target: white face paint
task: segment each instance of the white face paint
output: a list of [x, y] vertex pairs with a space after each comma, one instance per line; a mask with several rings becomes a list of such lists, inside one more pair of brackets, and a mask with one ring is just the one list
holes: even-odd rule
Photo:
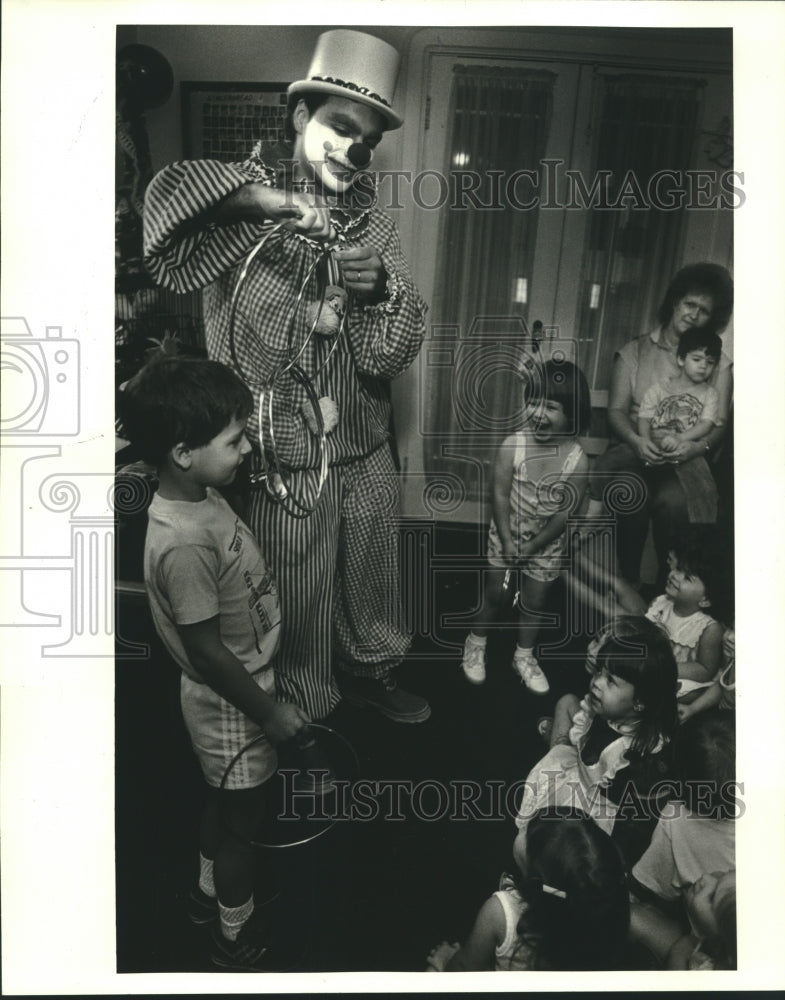
[[356, 172], [346, 155], [346, 151], [352, 143], [352, 136], [340, 136], [331, 128], [312, 117], [306, 125], [303, 134], [303, 152], [305, 160], [309, 163], [312, 171], [323, 187], [336, 193], [343, 193], [350, 187]]
[[326, 191], [336, 194], [343, 194], [351, 186], [359, 170], [348, 160], [347, 152], [354, 143], [362, 143], [370, 153], [382, 138], [383, 120], [376, 111], [358, 102], [342, 98], [330, 97], [308, 119], [305, 103], [300, 104], [295, 114], [295, 126], [299, 134], [295, 146], [295, 157], [299, 159], [306, 173], [310, 174]]

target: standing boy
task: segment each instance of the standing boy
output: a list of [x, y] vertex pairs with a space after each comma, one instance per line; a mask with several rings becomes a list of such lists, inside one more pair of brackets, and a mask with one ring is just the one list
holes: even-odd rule
[[[196, 923], [218, 916], [213, 932], [212, 961], [226, 969], [276, 969], [288, 963], [277, 947], [270, 915], [261, 906], [253, 921], [255, 884], [267, 889], [251, 844], [262, 814], [264, 785], [278, 768], [274, 745], [298, 734], [309, 720], [298, 706], [276, 702], [272, 661], [280, 639], [280, 615], [275, 582], [251, 532], [221, 496], [217, 488], [230, 484], [249, 449], [244, 427], [253, 402], [249, 390], [229, 368], [215, 361], [170, 358], [151, 361], [124, 389], [121, 416], [124, 432], [146, 460], [156, 466], [160, 485], [149, 509], [144, 561], [145, 580], [156, 629], [181, 671], [181, 703], [184, 720], [209, 790], [200, 830], [200, 877], [189, 904]], [[238, 752], [263, 733], [264, 737], [231, 766]]]

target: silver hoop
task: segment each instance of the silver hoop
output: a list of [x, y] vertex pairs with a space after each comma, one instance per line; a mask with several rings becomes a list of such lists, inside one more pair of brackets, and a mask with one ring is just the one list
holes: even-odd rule
[[[268, 843], [248, 838], [240, 838], [250, 846], [255, 848], [274, 849], [285, 849], [304, 845], [317, 839], [325, 834], [335, 826], [337, 819], [334, 815], [329, 823], [311, 835], [299, 840], [282, 843]], [[308, 730], [319, 730], [337, 738], [349, 752], [353, 761], [355, 774], [359, 774], [360, 770], [359, 757], [354, 747], [345, 736], [333, 729], [321, 723], [308, 723]], [[219, 787], [219, 791], [224, 791], [229, 776], [237, 761], [254, 746], [268, 738], [262, 733], [250, 741], [235, 754], [224, 772]], [[236, 831], [230, 830], [234, 837], [241, 837]]]
[[[311, 379], [296, 365], [292, 365], [288, 370], [291, 375], [305, 390], [314, 413], [317, 423], [320, 446], [320, 468], [316, 492], [312, 505], [300, 502], [291, 489], [282, 471], [274, 436], [273, 409], [274, 385], [279, 373], [275, 374], [266, 388], [260, 391], [258, 414], [258, 431], [262, 471], [251, 476], [252, 484], [257, 485], [263, 481], [269, 497], [282, 504], [289, 515], [296, 518], [303, 518], [309, 516], [318, 504], [329, 470], [326, 445], [326, 433], [320, 406]], [[264, 432], [263, 427], [265, 398], [267, 402], [270, 439], [274, 469], [269, 465], [264, 444]], [[281, 488], [277, 489], [272, 476], [277, 476], [281, 484]], [[295, 509], [285, 506], [288, 501]]]
[[[284, 505], [286, 512], [297, 519], [309, 516], [317, 506], [329, 471], [324, 423], [313, 382], [329, 364], [345, 331], [352, 301], [348, 301], [329, 352], [310, 378], [298, 363], [317, 328], [324, 307], [326, 286], [322, 291], [315, 317], [300, 347], [294, 345], [295, 320], [307, 287], [321, 262], [328, 258], [334, 244], [318, 246], [316, 256], [301, 281], [300, 288], [284, 320], [287, 333], [287, 360], [275, 370], [266, 384], [253, 380], [244, 372], [236, 350], [235, 337], [235, 324], [239, 297], [253, 261], [272, 236], [282, 232], [283, 224], [279, 222], [266, 232], [247, 256], [235, 284], [230, 305], [229, 324], [229, 350], [235, 368], [242, 379], [249, 385], [256, 384], [260, 390], [257, 416], [259, 448], [262, 470], [251, 475], [252, 486], [264, 485], [271, 499]], [[277, 452], [273, 422], [273, 400], [276, 382], [287, 373], [304, 388], [317, 423], [320, 454], [318, 483], [313, 503], [309, 504], [298, 499], [290, 488], [284, 476]], [[270, 444], [272, 449], [274, 469], [270, 466], [265, 450], [263, 423], [265, 400], [267, 404]], [[278, 487], [273, 477], [281, 483]]]

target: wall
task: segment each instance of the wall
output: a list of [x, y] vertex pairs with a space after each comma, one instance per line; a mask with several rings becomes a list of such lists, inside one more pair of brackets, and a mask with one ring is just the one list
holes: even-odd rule
[[[321, 32], [338, 26], [216, 26], [200, 25], [178, 26], [136, 26], [134, 40], [141, 44], [150, 45], [166, 57], [174, 72], [175, 88], [169, 100], [160, 108], [149, 111], [146, 116], [154, 170], [183, 156], [179, 84], [183, 81], [236, 82], [292, 81], [306, 75], [317, 37]], [[388, 135], [374, 159], [374, 166], [380, 169], [396, 169], [400, 159], [400, 135], [394, 132]], [[417, 28], [374, 26], [357, 30], [367, 30], [405, 52]], [[404, 64], [399, 78], [396, 104], [400, 103], [406, 87], [406, 68]]]
[[[706, 122], [713, 127], [730, 109], [730, 73], [732, 53], [729, 37], [690, 30], [648, 30], [643, 34], [625, 29], [519, 28], [431, 28], [377, 25], [363, 28], [394, 45], [403, 56], [394, 105], [405, 114], [406, 126], [387, 135], [374, 158], [374, 168], [381, 170], [420, 169], [431, 166], [422, 162], [424, 117], [429, 89], [427, 74], [429, 52], [442, 48], [458, 54], [467, 53], [559, 60], [568, 59], [583, 63], [599, 62], [641, 69], [651, 67], [705, 73], [709, 82], [706, 91]], [[332, 26], [185, 26], [147, 25], [118, 29], [118, 42], [134, 41], [153, 46], [169, 60], [175, 75], [175, 91], [164, 106], [147, 112], [147, 123], [154, 170], [183, 156], [179, 85], [183, 81], [289, 81], [305, 75], [317, 36]], [[733, 212], [692, 212], [687, 226], [683, 262], [709, 258], [732, 268]], [[420, 469], [422, 464], [418, 404], [422, 392], [417, 363], [392, 386], [400, 448], [407, 469]], [[416, 210], [402, 190], [403, 211], [395, 212], [404, 251], [413, 265], [416, 281], [421, 248], [415, 235]], [[725, 333], [726, 350], [732, 355], [732, 331]], [[711, 166], [699, 150], [697, 168]], [[564, 108], [563, 113], [571, 116], [574, 109]], [[558, 275], [550, 283], [555, 288]]]

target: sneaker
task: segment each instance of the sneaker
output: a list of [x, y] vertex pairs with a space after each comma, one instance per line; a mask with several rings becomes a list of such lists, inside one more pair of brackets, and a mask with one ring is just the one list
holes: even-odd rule
[[[219, 913], [217, 897], [208, 895], [202, 891], [197, 882], [190, 890], [186, 903], [186, 912], [191, 922], [198, 926], [206, 925], [218, 919]], [[256, 889], [254, 895], [256, 909], [269, 905], [279, 897], [281, 891], [274, 886], [269, 886], [262, 890]]]
[[483, 683], [486, 679], [485, 656], [485, 645], [478, 645], [469, 635], [465, 642], [462, 662], [461, 666], [464, 674], [469, 682], [478, 685]]
[[187, 915], [192, 923], [199, 926], [209, 924], [218, 918], [218, 904], [217, 897], [206, 895], [197, 884], [191, 888], [186, 902]]
[[393, 721], [405, 723], [418, 723], [426, 721], [431, 715], [430, 706], [424, 698], [398, 688], [391, 674], [381, 679], [367, 678], [350, 675], [345, 679], [343, 693], [347, 702], [358, 707], [369, 707], [374, 708]]
[[526, 687], [535, 694], [546, 694], [549, 690], [549, 684], [536, 659], [531, 655], [522, 653], [519, 649], [515, 651], [513, 662], [513, 668], [520, 676]]
[[258, 911], [254, 910], [254, 914], [244, 926], [234, 942], [224, 938], [219, 922], [212, 928], [210, 957], [213, 964], [219, 968], [234, 971], [257, 972], [286, 972], [295, 968], [303, 961], [305, 948], [294, 942], [287, 942], [276, 938], [269, 921], [260, 921], [255, 919]]

